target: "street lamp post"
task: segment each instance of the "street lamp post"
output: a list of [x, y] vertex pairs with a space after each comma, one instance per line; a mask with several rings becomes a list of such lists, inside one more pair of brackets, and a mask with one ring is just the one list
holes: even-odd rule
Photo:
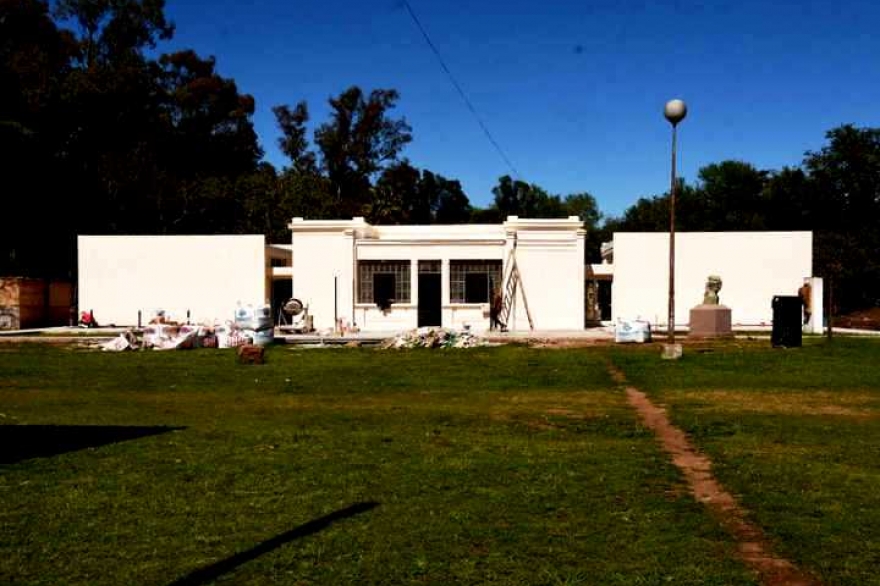
[[676, 193], [676, 157], [677, 125], [687, 116], [687, 106], [681, 99], [674, 99], [667, 102], [664, 109], [664, 115], [672, 126], [671, 186], [670, 193], [670, 226], [669, 249], [669, 278], [668, 301], [668, 344], [664, 347], [663, 358], [674, 359], [681, 357], [681, 347], [675, 343], [675, 215]]

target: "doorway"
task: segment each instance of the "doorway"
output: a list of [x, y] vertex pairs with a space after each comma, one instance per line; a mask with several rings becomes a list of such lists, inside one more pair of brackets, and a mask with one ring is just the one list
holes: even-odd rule
[[272, 313], [278, 323], [275, 325], [281, 325], [281, 321], [279, 311], [284, 305], [293, 295], [293, 284], [290, 278], [273, 280], [271, 284]]
[[418, 327], [437, 327], [441, 326], [442, 319], [441, 302], [441, 274], [437, 273], [419, 273], [418, 278]]

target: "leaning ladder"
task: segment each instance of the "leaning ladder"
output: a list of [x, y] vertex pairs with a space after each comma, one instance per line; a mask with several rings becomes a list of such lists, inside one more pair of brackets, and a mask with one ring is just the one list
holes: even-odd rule
[[509, 323], [509, 319], [514, 309], [516, 294], [519, 289], [521, 291], [523, 302], [530, 328], [530, 330], [534, 330], [534, 323], [529, 308], [524, 288], [522, 284], [521, 277], [516, 260], [515, 252], [516, 250], [516, 243], [512, 248], [508, 260], [508, 264], [510, 268], [505, 284], [505, 291], [500, 318], [501, 322], [506, 325]]

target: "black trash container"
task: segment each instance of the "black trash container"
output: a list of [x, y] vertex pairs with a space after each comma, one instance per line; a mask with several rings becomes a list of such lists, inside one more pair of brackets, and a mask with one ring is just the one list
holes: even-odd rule
[[799, 296], [774, 296], [772, 302], [773, 318], [771, 342], [773, 347], [802, 347], [802, 302]]

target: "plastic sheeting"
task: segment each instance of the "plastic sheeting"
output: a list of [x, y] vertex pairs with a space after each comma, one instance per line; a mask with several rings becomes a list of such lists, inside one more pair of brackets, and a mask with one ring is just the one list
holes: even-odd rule
[[651, 325], [648, 321], [642, 320], [618, 320], [615, 327], [615, 342], [620, 343], [642, 343], [651, 341]]

